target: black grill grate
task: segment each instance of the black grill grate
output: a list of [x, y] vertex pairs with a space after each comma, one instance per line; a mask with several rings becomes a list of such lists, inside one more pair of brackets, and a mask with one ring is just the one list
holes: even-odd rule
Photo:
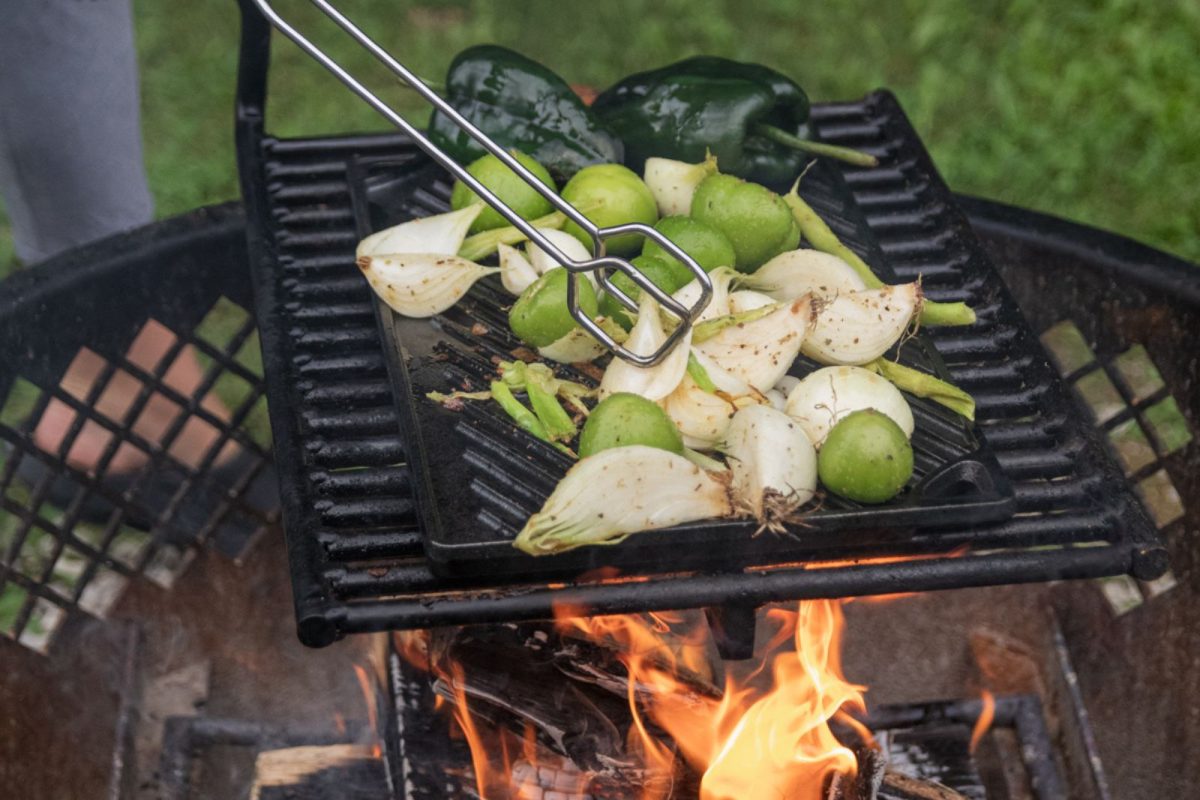
[[[239, 128], [242, 181], [248, 207], [251, 256], [300, 636], [309, 645], [324, 645], [350, 632], [548, 617], [555, 602], [569, 602], [604, 614], [670, 608], [721, 606], [743, 608], [775, 600], [1038, 581], [1126, 573], [1151, 578], [1165, 570], [1165, 553], [1140, 507], [1092, 433], [1081, 423], [1007, 292], [989, 264], [893, 97], [879, 92], [859, 102], [817, 106], [813, 122], [822, 139], [876, 152], [887, 166], [869, 171], [848, 168], [844, 175], [895, 273], [904, 280], [921, 276], [932, 299], [969, 301], [981, 314], [972, 328], [929, 332], [957, 382], [977, 398], [981, 427], [1016, 492], [1018, 514], [1006, 522], [915, 537], [915, 546], [928, 552], [919, 560], [855, 562], [817, 570], [798, 562], [717, 573], [677, 572], [562, 583], [438, 578], [424, 558], [404, 451], [369, 290], [354, 264], [355, 233], [347, 168], [357, 157], [420, 158], [405, 137], [392, 135], [279, 141], [262, 134], [261, 87], [244, 86]], [[832, 555], [851, 560], [888, 554], [885, 535], [874, 546]], [[252, 32], [244, 38], [243, 59], [263, 59], [263, 50]], [[257, 92], [259, 105], [245, 100]]]
[[[224, 555], [238, 557], [256, 531], [277, 520], [268, 442], [254, 439], [255, 415], [266, 416], [248, 280], [225, 275], [245, 262], [241, 215], [231, 208], [217, 208], [159, 223], [64, 254], [10, 278], [0, 292], [0, 635], [42, 652], [74, 612], [106, 617], [130, 583], [143, 578], [168, 589], [193, 557], [196, 543], [209, 541]], [[203, 453], [186, 453], [185, 436], [200, 429], [212, 435]], [[180, 368], [195, 365], [201, 373], [193, 382], [180, 382]], [[121, 465], [118, 455], [133, 455], [137, 468]], [[45, 431], [62, 430], [57, 444]]]

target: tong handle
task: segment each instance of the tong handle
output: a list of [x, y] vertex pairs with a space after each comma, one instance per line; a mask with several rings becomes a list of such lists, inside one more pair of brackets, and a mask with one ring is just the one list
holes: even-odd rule
[[[409, 136], [427, 154], [469, 188], [568, 271], [576, 273], [597, 271], [602, 285], [630, 310], [636, 310], [636, 303], [610, 281], [607, 271], [615, 269], [625, 274], [680, 321], [659, 349], [649, 354], [635, 353], [619, 344], [579, 307], [575, 281], [568, 281], [567, 300], [571, 315], [582, 327], [621, 358], [641, 366], [652, 366], [667, 356], [712, 298], [712, 280], [698, 263], [667, 237], [647, 224], [635, 223], [601, 228], [535, 177], [526, 167], [462, 115], [356, 25], [327, 0], [310, 1], [396, 75], [499, 160], [592, 238], [594, 258], [577, 262], [566, 255], [528, 221], [519, 215], [463, 167], [437, 147], [422, 131], [408, 121], [296, 29], [273, 8], [270, 0], [251, 0], [267, 20], [350, 89], [355, 94]], [[685, 307], [654, 283], [626, 259], [606, 255], [604, 241], [608, 237], [637, 233], [654, 241], [691, 270], [701, 283], [701, 297], [692, 308]]]

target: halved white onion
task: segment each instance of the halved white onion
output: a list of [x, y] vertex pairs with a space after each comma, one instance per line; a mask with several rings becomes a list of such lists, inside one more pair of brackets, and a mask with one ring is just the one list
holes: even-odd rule
[[462, 209], [412, 220], [369, 235], [358, 243], [355, 257], [399, 254], [422, 253], [428, 254], [457, 255], [471, 225], [484, 208], [483, 203], [475, 203]]
[[719, 366], [762, 392], [770, 390], [788, 370], [799, 353], [812, 322], [812, 306], [809, 296], [783, 303], [780, 308], [758, 319], [728, 326], [696, 346], [697, 350], [712, 358]]
[[[599, 389], [600, 399], [619, 392], [634, 393], [653, 401], [657, 401], [669, 395], [680, 383], [686, 371], [692, 332], [690, 328], [665, 358], [656, 365], [643, 367], [615, 357], [604, 373]], [[623, 346], [635, 354], [649, 356], [658, 350], [668, 338], [659, 311], [660, 306], [649, 292], [643, 292], [640, 298], [638, 319]]]
[[861, 291], [867, 288], [866, 284], [854, 268], [838, 257], [814, 249], [799, 249], [780, 253], [742, 281], [744, 286], [770, 296], [779, 301], [791, 299], [809, 293], [819, 298], [827, 298], [844, 292]]
[[855, 411], [872, 408], [891, 418], [910, 438], [914, 429], [914, 421], [911, 409], [900, 391], [886, 379], [866, 369], [854, 366], [835, 366], [816, 370], [801, 380], [788, 395], [786, 413], [799, 423], [815, 446], [819, 448], [834, 425], [843, 417]]
[[776, 302], [772, 297], [753, 290], [742, 289], [729, 294], [729, 313], [736, 314], [771, 305]]
[[410, 253], [378, 256], [361, 256], [356, 260], [375, 293], [396, 312], [406, 317], [423, 318], [438, 314], [452, 306], [462, 298], [474, 283], [484, 276], [498, 272], [499, 267], [485, 267], [457, 256], [432, 253]]
[[727, 486], [729, 473], [707, 471], [680, 455], [652, 447], [635, 445], [608, 449], [582, 459], [569, 470], [539, 511], [529, 518], [514, 542], [515, 547], [531, 555], [549, 555], [592, 544], [616, 544], [631, 534], [708, 518], [728, 517], [733, 513]]
[[693, 350], [693, 355], [714, 386], [715, 392], [704, 391], [687, 372], [678, 387], [659, 403], [678, 428], [686, 446], [700, 450], [711, 450], [723, 439], [731, 419], [738, 409], [747, 405], [764, 403], [765, 399], [760, 393], [748, 384], [727, 372], [704, 354]]
[[538, 274], [524, 254], [514, 247], [502, 243], [497, 246], [501, 279], [504, 288], [511, 294], [519, 297], [526, 288], [537, 280]]
[[[729, 301], [731, 286], [741, 273], [727, 267], [719, 267], [709, 272], [713, 289], [709, 303], [701, 312], [693, 323], [695, 324], [731, 313]], [[674, 292], [671, 296], [687, 308], [693, 307], [700, 299], [702, 289], [698, 279], [694, 279], [687, 284]]]
[[766, 406], [756, 405], [743, 408], [736, 413], [731, 421], [721, 450], [728, 458], [732, 479], [731, 488], [737, 510], [749, 512], [760, 522], [770, 527], [778, 526], [790, 514], [813, 497], [817, 483], [817, 459], [815, 449], [801, 426], [785, 413]]
[[704, 162], [693, 164], [664, 158], [652, 157], [646, 160], [643, 179], [654, 197], [661, 216], [688, 215], [690, 211], [693, 196], [698, 185], [705, 178], [717, 171], [717, 162], [715, 157], [709, 156]]
[[921, 309], [923, 296], [918, 282], [869, 290], [841, 293], [819, 302], [815, 314], [815, 323], [811, 335], [806, 338], [803, 348], [804, 354], [823, 364], [834, 365], [860, 365], [874, 361], [894, 346], [913, 324]]
[[561, 363], [571, 364], [591, 361], [606, 352], [606, 348], [589, 333], [581, 327], [576, 327], [562, 337], [549, 345], [538, 348], [538, 353], [544, 358]]

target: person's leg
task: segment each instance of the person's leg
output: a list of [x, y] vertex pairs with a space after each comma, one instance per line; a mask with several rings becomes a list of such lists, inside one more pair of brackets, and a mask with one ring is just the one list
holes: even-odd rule
[[17, 256], [26, 263], [42, 260], [62, 250], [149, 222], [154, 214], [142, 158], [137, 67], [130, 0], [0, 0], [0, 188], [10, 217]]

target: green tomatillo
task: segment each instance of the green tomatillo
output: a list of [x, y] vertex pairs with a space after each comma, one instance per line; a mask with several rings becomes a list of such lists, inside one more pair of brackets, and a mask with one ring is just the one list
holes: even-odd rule
[[514, 334], [524, 342], [534, 347], [545, 347], [557, 341], [577, 327], [577, 321], [571, 316], [567, 300], [568, 280], [574, 278], [579, 306], [590, 318], [598, 315], [598, 305], [595, 291], [589, 281], [582, 275], [573, 275], [563, 267], [547, 271], [524, 290], [509, 312], [509, 325]]
[[722, 232], [732, 244], [736, 255], [735, 267], [739, 272], [749, 273], [780, 253], [797, 248], [800, 237], [799, 227], [788, 206], [780, 196], [763, 186], [743, 180], [731, 175], [717, 174], [704, 179], [698, 186], [692, 202], [691, 213], [692, 217]]
[[[673, 216], [660, 219], [655, 228], [686, 252], [707, 272], [722, 266], [732, 267], [736, 261], [736, 253], [733, 245], [727, 236], [718, 229], [700, 220], [687, 216]], [[652, 240], [647, 239], [642, 250], [643, 255], [661, 258], [669, 264], [682, 287], [696, 278], [682, 262], [672, 256], [661, 246]]]
[[913, 474], [913, 451], [905, 432], [889, 416], [869, 407], [845, 416], [833, 426], [818, 453], [818, 474], [823, 485], [836, 495], [863, 503], [876, 504], [888, 501], [899, 493]]
[[581, 432], [578, 451], [581, 458], [612, 448], [634, 445], [643, 445], [682, 454], [684, 448], [681, 435], [676, 425], [657, 404], [638, 395], [630, 393], [615, 393], [602, 400], [591, 412]]
[[[586, 217], [601, 228], [630, 223], [654, 224], [658, 219], [657, 204], [653, 195], [639, 176], [631, 170], [619, 164], [601, 164], [587, 167], [579, 171], [564, 187], [561, 194], [564, 200], [578, 208], [587, 208]], [[607, 254], [625, 256], [638, 252], [643, 237], [633, 234], [609, 238], [605, 240]], [[580, 227], [571, 221], [562, 228], [590, 249], [592, 245], [591, 237]]]
[[[551, 203], [498, 158], [490, 153], [474, 161], [467, 167], [467, 171], [521, 217], [529, 221], [555, 211]], [[510, 222], [495, 209], [486, 205], [469, 229], [470, 234], [508, 226]], [[548, 170], [533, 158], [517, 150], [509, 150], [510, 154], [523, 166], [535, 175], [538, 180], [554, 192], [557, 188]], [[451, 209], [457, 210], [481, 201], [480, 196], [461, 181], [456, 181], [451, 196]]]
[[[688, 280], [681, 280], [678, 272], [666, 259], [648, 255], [643, 255], [632, 259], [631, 263], [657, 286], [670, 295], [690, 281], [690, 271]], [[600, 313], [612, 318], [627, 330], [632, 326], [632, 322], [624, 305], [615, 297], [606, 293], [599, 303]], [[617, 272], [611, 278], [612, 283], [636, 303], [641, 298], [642, 289], [632, 279], [623, 273]]]

